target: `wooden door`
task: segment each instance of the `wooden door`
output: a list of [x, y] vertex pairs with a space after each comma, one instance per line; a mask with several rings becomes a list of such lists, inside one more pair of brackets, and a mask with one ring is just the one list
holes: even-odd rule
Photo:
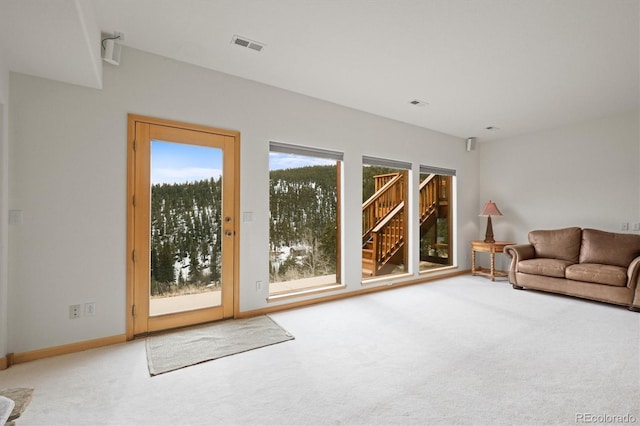
[[152, 332], [233, 317], [237, 303], [238, 239], [238, 156], [239, 134], [235, 132], [139, 116], [129, 115], [128, 227], [127, 248], [128, 257], [127, 338]]

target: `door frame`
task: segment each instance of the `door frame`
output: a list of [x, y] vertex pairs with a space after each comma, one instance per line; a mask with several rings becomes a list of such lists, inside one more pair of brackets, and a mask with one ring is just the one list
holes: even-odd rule
[[[127, 196], [126, 200], [127, 208], [126, 253], [126, 339], [130, 340], [148, 333], [136, 333], [134, 319], [135, 313], [135, 280], [136, 272], [134, 251], [135, 247], [135, 206], [136, 172], [139, 167], [136, 163], [136, 123], [170, 127], [187, 130], [210, 133], [233, 138], [233, 175], [224, 179], [233, 179], [234, 193], [232, 205], [233, 210], [234, 236], [232, 268], [233, 273], [232, 286], [232, 298], [230, 315], [225, 314], [225, 318], [235, 318], [239, 311], [239, 247], [240, 187], [240, 133], [236, 131], [220, 129], [206, 126], [132, 114], [128, 114], [127, 159]], [[166, 321], [167, 328], [172, 328], [172, 321]], [[145, 167], [142, 173], [151, 173]], [[184, 315], [194, 315], [188, 312]]]

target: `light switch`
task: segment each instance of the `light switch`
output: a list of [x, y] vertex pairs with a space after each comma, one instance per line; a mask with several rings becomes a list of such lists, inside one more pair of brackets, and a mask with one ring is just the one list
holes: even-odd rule
[[10, 210], [9, 213], [9, 224], [18, 225], [24, 224], [23, 223], [23, 211], [21, 210]]

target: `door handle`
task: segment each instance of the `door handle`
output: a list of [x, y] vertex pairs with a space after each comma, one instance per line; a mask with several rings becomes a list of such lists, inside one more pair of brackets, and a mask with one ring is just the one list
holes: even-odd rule
[[234, 231], [228, 230], [226, 232], [225, 230], [225, 235], [226, 237], [230, 237], [233, 236], [234, 233], [232, 232]]

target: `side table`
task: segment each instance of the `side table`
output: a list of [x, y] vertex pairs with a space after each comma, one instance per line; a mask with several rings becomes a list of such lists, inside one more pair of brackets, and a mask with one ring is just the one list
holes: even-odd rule
[[[504, 277], [508, 275], [506, 271], [495, 270], [495, 253], [503, 253], [504, 247], [509, 245], [513, 245], [514, 243], [505, 241], [485, 242], [481, 240], [476, 241], [471, 241], [472, 259], [472, 270], [471, 268], [472, 275], [480, 275], [488, 277], [493, 281], [495, 281], [495, 276]], [[490, 268], [489, 272], [479, 267], [476, 267], [476, 252], [486, 252], [490, 253]]]

